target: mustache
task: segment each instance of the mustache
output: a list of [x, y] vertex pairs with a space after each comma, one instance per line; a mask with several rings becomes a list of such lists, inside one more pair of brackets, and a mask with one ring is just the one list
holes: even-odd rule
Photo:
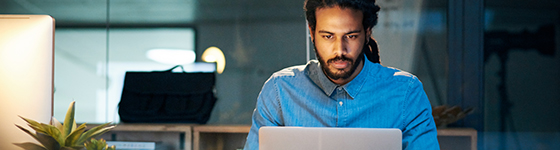
[[328, 60], [327, 63], [330, 63], [334, 61], [339, 61], [339, 60], [352, 62], [352, 59], [349, 58], [343, 55], [338, 55], [340, 56], [337, 56], [334, 58]]

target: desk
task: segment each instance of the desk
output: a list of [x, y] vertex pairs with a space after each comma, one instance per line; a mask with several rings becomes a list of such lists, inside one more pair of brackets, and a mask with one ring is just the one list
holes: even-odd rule
[[[160, 145], [164, 145], [164, 147], [158, 149], [163, 149], [202, 150], [232, 150], [239, 149], [243, 147], [248, 133], [250, 129], [250, 125], [206, 125], [184, 124], [136, 124], [118, 124], [116, 128], [105, 134], [100, 137], [108, 140], [131, 141], [155, 141]], [[438, 139], [441, 150], [477, 150], [477, 131], [470, 128], [446, 128], [444, 129], [438, 129]], [[88, 125], [89, 129], [97, 125]]]

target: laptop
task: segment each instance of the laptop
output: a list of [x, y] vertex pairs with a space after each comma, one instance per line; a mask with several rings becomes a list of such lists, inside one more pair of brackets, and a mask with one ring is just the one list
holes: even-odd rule
[[340, 128], [318, 127], [261, 127], [259, 131], [259, 149], [262, 150], [402, 150], [402, 133], [400, 129], [386, 128]]

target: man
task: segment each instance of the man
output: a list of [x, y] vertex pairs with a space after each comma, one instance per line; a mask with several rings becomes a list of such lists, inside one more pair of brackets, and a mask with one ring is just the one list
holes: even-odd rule
[[265, 126], [337, 127], [388, 128], [397, 128], [401, 130], [403, 135], [402, 143], [404, 149], [439, 149], [435, 124], [431, 115], [431, 107], [420, 81], [414, 76], [406, 72], [382, 66], [379, 62], [375, 41], [370, 38], [372, 28], [377, 22], [377, 13], [380, 9], [373, 0], [306, 0], [305, 5], [306, 16], [318, 60], [313, 60], [304, 65], [287, 68], [275, 73], [266, 81], [258, 98], [257, 105], [252, 118], [252, 126], [244, 149], [258, 149], [259, 128]]

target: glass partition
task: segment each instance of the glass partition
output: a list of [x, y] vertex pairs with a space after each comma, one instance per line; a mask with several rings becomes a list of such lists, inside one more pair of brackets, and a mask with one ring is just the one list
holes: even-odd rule
[[[109, 33], [109, 51], [107, 68], [103, 67], [106, 71], [108, 85], [105, 90], [107, 95], [100, 94], [103, 98], [99, 105], [106, 109], [97, 115], [106, 115], [99, 117], [114, 122], [119, 122], [118, 111], [118, 102], [120, 101], [126, 71], [160, 71], [167, 70], [178, 64], [188, 65], [182, 61], [176, 62], [166, 62], [151, 55], [159, 55], [150, 52], [161, 51], [185, 52], [194, 51], [195, 45], [195, 29], [186, 27], [184, 28], [110, 28]], [[174, 54], [163, 53], [156, 57], [164, 57], [163, 60], [168, 60], [173, 59]], [[189, 58], [179, 58], [185, 60]], [[192, 58], [195, 57], [193, 52]]]
[[[277, 1], [250, 1], [244, 2], [215, 0], [205, 1], [182, 1], [171, 0], [159, 2], [139, 1], [101, 1], [82, 3], [72, 1], [42, 2], [29, 0], [30, 6], [19, 1], [3, 1], [9, 8], [1, 10], [10, 13], [44, 13], [52, 15], [57, 21], [55, 52], [55, 118], [63, 118], [70, 101], [76, 101], [77, 122], [99, 123], [111, 121], [118, 122], [117, 106], [122, 88], [122, 76], [126, 71], [137, 70], [162, 70], [174, 65], [158, 64], [146, 56], [147, 51], [161, 48], [193, 50], [196, 56], [194, 61], [201, 61], [200, 57], [206, 48], [214, 46], [223, 50], [227, 64], [223, 73], [216, 76], [216, 93], [218, 100], [210, 118], [209, 124], [250, 124], [255, 102], [262, 85], [272, 73], [289, 66], [305, 64], [308, 59], [305, 47], [309, 47], [309, 59], [316, 58], [310, 43], [306, 43], [307, 28], [303, 12], [303, 0]], [[446, 104], [447, 64], [446, 42], [447, 38], [447, 0], [398, 0], [378, 0], [378, 4], [382, 7], [378, 24], [374, 29], [373, 35], [379, 43], [381, 51], [381, 60], [384, 65], [399, 68], [417, 75], [423, 82], [427, 93], [434, 106]]]
[[106, 66], [107, 50], [107, 30], [106, 26], [107, 16], [107, 0], [85, 2], [81, 1], [64, 0], [52, 1], [38, 1], [4, 0], [0, 2], [0, 13], [5, 14], [44, 14], [51, 15], [55, 20], [56, 27], [55, 31], [54, 78], [54, 114], [57, 119], [62, 120], [71, 101], [76, 101], [76, 117], [78, 122], [101, 122], [96, 120], [102, 107], [96, 105], [97, 101], [106, 99], [98, 96], [107, 87], [104, 72], [100, 67]]
[[194, 50], [195, 44], [194, 38], [195, 32], [193, 28], [110, 28], [109, 30], [101, 28], [58, 28], [56, 32], [55, 67], [55, 85], [56, 89], [55, 96], [55, 109], [60, 108], [55, 111], [55, 118], [63, 118], [66, 112], [64, 108], [72, 101], [77, 101], [76, 110], [76, 117], [79, 122], [101, 123], [102, 122], [119, 122], [117, 110], [124, 79], [124, 75], [126, 71], [140, 71], [163, 70], [169, 69], [177, 64], [168, 64], [160, 63], [150, 59], [148, 53], [150, 50], [161, 49], [184, 50]]
[[106, 110], [104, 105], [99, 105], [100, 102], [105, 102], [106, 97], [103, 95], [107, 86], [104, 67], [105, 69], [107, 54], [107, 45], [106, 41], [107, 37], [107, 29], [103, 28], [57, 28], [55, 34], [55, 72], [54, 85], [55, 89], [54, 98], [54, 117], [62, 121], [65, 117], [66, 111], [71, 101], [76, 101], [75, 109], [77, 122], [88, 122], [92, 123], [101, 122], [105, 122], [105, 118], [100, 120], [99, 115]]

